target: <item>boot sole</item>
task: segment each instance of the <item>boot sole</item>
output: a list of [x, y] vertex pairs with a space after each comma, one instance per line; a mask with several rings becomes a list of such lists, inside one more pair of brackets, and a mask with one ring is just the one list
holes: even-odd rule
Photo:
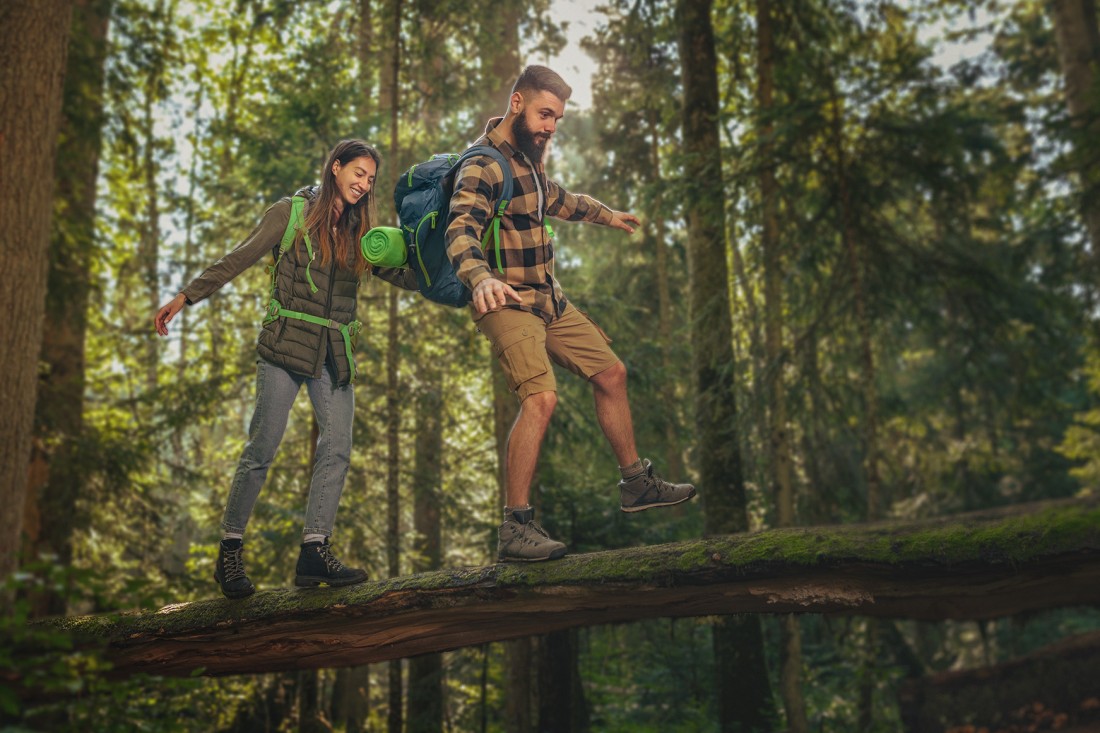
[[244, 591], [235, 591], [237, 592], [227, 591], [220, 586], [222, 585], [215, 574], [214, 579], [219, 584], [219, 589], [225, 598], [233, 600], [238, 600], [252, 595], [256, 592], [254, 587]]
[[231, 592], [222, 591], [224, 597], [231, 600], [237, 600], [245, 598], [250, 596], [255, 593], [255, 589], [243, 592], [229, 593]]
[[653, 508], [667, 507], [681, 504], [690, 500], [696, 496], [696, 492], [694, 489], [690, 494], [682, 499], [672, 502], [667, 502], [651, 503], [640, 506], [627, 507], [622, 505], [620, 507], [622, 512], [629, 513], [634, 513]]
[[315, 587], [325, 584], [331, 587], [340, 587], [352, 585], [364, 582], [370, 578], [365, 574], [364, 577], [341, 580], [335, 580], [323, 577], [315, 576], [296, 576], [295, 581], [295, 586], [300, 588]]
[[563, 548], [560, 550], [556, 550], [546, 557], [533, 558], [513, 557], [509, 557], [498, 555], [498, 562], [538, 562], [550, 560], [556, 560], [561, 558], [567, 554], [567, 548]]

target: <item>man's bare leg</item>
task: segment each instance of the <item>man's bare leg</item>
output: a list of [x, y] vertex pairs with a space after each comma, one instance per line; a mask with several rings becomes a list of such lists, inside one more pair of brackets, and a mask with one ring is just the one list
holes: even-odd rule
[[534, 474], [542, 442], [556, 405], [557, 398], [555, 392], [549, 391], [529, 395], [521, 404], [518, 416], [509, 434], [507, 445], [506, 472], [506, 506], [511, 507], [523, 507], [529, 505], [530, 487]]
[[601, 427], [615, 454], [620, 467], [628, 467], [638, 463], [639, 457], [636, 447], [627, 389], [627, 369], [619, 360], [616, 364], [591, 378], [597, 418]]

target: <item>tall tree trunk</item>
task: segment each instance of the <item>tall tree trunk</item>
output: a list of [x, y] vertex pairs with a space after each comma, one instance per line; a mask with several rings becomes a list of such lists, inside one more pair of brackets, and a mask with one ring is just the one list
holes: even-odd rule
[[586, 733], [590, 728], [588, 708], [579, 675], [576, 628], [548, 634], [540, 638], [539, 671], [539, 715], [538, 730], [542, 733]]
[[[161, 81], [161, 66], [159, 61], [154, 63], [148, 72], [144, 91], [142, 129], [145, 137], [141, 164], [145, 202], [145, 216], [142, 223], [139, 247], [139, 262], [146, 293], [146, 312], [156, 313], [160, 298], [158, 267], [159, 241], [159, 176], [155, 153], [156, 141], [154, 110]], [[145, 389], [150, 392], [156, 389], [159, 357], [159, 347], [157, 335], [149, 329], [144, 339], [146, 351], [145, 370]], [[162, 9], [158, 3], [158, 11]]]
[[337, 669], [333, 693], [332, 709], [333, 713], [333, 724], [338, 727], [342, 725], [345, 733], [365, 733], [369, 709], [369, 665]]
[[[660, 171], [660, 132], [658, 122], [658, 110], [651, 108], [647, 111], [647, 123], [650, 142], [650, 161], [647, 184], [656, 190], [652, 207], [654, 214], [650, 219], [653, 237], [654, 259], [654, 276], [657, 288], [658, 312], [658, 335], [663, 344], [672, 344], [672, 310], [669, 283], [668, 247], [666, 243], [667, 228], [664, 216], [664, 184]], [[669, 475], [682, 476], [685, 472], [677, 429], [677, 410], [673, 405], [679, 404], [679, 399], [666, 401], [667, 415], [663, 422], [665, 426], [665, 467]], [[666, 380], [673, 374], [673, 351], [667, 348], [662, 350], [662, 367]]]
[[851, 199], [849, 175], [844, 140], [844, 124], [841, 107], [842, 103], [832, 83], [833, 139], [840, 220], [840, 232], [848, 260], [858, 333], [860, 372], [860, 387], [863, 403], [863, 415], [862, 424], [864, 477], [867, 485], [867, 503], [866, 520], [873, 521], [880, 519], [883, 511], [878, 446], [878, 399], [872, 337], [873, 324], [868, 313], [863, 279], [864, 259], [860, 248]]
[[537, 691], [534, 686], [532, 671], [535, 663], [534, 646], [535, 637], [526, 637], [504, 643], [505, 655], [504, 665], [506, 678], [505, 706], [503, 728], [510, 733], [533, 733], [534, 729], [533, 711], [537, 708]]
[[[878, 399], [872, 339], [872, 325], [867, 309], [863, 278], [864, 261], [857, 243], [857, 233], [851, 199], [849, 177], [844, 138], [844, 125], [841, 100], [836, 92], [835, 81], [830, 80], [833, 112], [833, 139], [840, 221], [840, 230], [850, 272], [858, 334], [860, 373], [860, 389], [863, 402], [862, 432], [863, 452], [863, 469], [867, 499], [866, 520], [874, 521], [882, 517], [883, 508], [878, 450]], [[859, 731], [870, 731], [873, 722], [875, 678], [874, 670], [877, 665], [878, 623], [877, 619], [867, 619], [857, 705], [858, 713], [857, 727]]]
[[374, 73], [376, 69], [374, 49], [374, 36], [372, 7], [375, 0], [358, 0], [357, 42], [356, 46], [359, 65], [359, 85], [358, 134], [366, 136], [367, 122], [373, 109]]
[[[762, 245], [765, 275], [764, 299], [765, 349], [768, 368], [769, 438], [772, 482], [779, 526], [792, 526], [795, 522], [795, 508], [791, 472], [791, 450], [785, 391], [782, 377], [785, 358], [783, 340], [782, 266], [778, 216], [778, 188], [772, 164], [774, 159], [771, 139], [774, 131], [770, 121], [773, 111], [775, 46], [770, 0], [756, 0], [757, 54], [757, 113], [761, 119], [759, 124], [760, 154], [760, 183], [762, 214]], [[794, 615], [787, 615], [781, 622], [780, 691], [787, 717], [788, 730], [792, 733], [806, 733], [808, 726], [801, 686], [801, 649], [799, 621]]]
[[1093, 289], [1100, 288], [1100, 158], [1100, 147], [1096, 144], [1100, 134], [1100, 90], [1097, 85], [1097, 70], [1100, 63], [1100, 28], [1096, 0], [1052, 0], [1049, 5], [1053, 17], [1059, 60], [1064, 80], [1067, 105], [1076, 135], [1075, 145], [1077, 149], [1076, 168], [1081, 178], [1082, 194], [1082, 215], [1090, 238], [1092, 262], [1092, 279], [1089, 284]]
[[[399, 490], [400, 452], [399, 433], [401, 416], [398, 374], [399, 365], [398, 318], [398, 294], [395, 287], [388, 290], [388, 313], [386, 370], [387, 374], [386, 400], [387, 452], [387, 524], [386, 540], [387, 569], [389, 577], [400, 576], [400, 501]], [[401, 660], [392, 660], [388, 666], [388, 707], [387, 722], [389, 733], [401, 733], [403, 728], [402, 711], [403, 690]]]
[[[412, 563], [412, 572], [423, 572], [440, 568], [442, 553], [440, 490], [443, 476], [443, 396], [442, 375], [435, 364], [423, 363], [418, 371], [422, 380], [417, 397], [416, 452], [413, 475], [415, 547]], [[408, 664], [407, 733], [440, 733], [443, 728], [443, 673], [442, 654], [436, 653], [411, 658]], [[441, 338], [440, 329], [432, 323], [426, 330], [436, 339]]]
[[[388, 317], [386, 366], [387, 380], [387, 518], [387, 566], [390, 577], [400, 575], [399, 558], [400, 529], [399, 482], [400, 453], [399, 449], [400, 403], [398, 378], [399, 360], [398, 325], [398, 294], [396, 288], [390, 288], [388, 294]], [[390, 112], [389, 160], [395, 165], [399, 152], [401, 37], [403, 0], [392, 0], [387, 6], [386, 18], [390, 48], [383, 67], [382, 106]], [[403, 733], [403, 685], [401, 660], [392, 660], [388, 666], [388, 691], [387, 728], [390, 733]]]
[[[28, 558], [50, 553], [62, 567], [71, 565], [73, 532], [86, 521], [79, 510], [84, 476], [74, 449], [84, 430], [85, 348], [91, 265], [96, 250], [95, 233], [96, 182], [102, 142], [104, 66], [107, 46], [105, 39], [113, 0], [79, 0], [74, 4], [57, 159], [44, 329], [40, 359], [44, 369], [40, 375], [35, 410], [35, 434], [28, 481], [25, 526]], [[35, 600], [32, 616], [65, 614], [65, 597], [52, 591]]]
[[13, 0], [0, 5], [0, 81], [0, 188], [8, 193], [0, 202], [0, 221], [5, 223], [0, 246], [0, 267], [5, 274], [0, 283], [0, 307], [6, 322], [0, 341], [0, 351], [8, 360], [0, 401], [0, 477], [0, 516], [4, 530], [0, 545], [0, 578], [6, 578], [17, 566], [21, 542], [36, 395], [36, 387], [43, 326], [54, 181], [53, 174], [62, 106], [63, 85], [73, 0]]
[[298, 733], [324, 733], [331, 728], [323, 721], [320, 705], [320, 670], [313, 669], [298, 671]]
[[[682, 127], [686, 160], [683, 176], [687, 190], [688, 251], [690, 287], [689, 316], [694, 367], [695, 415], [702, 499], [705, 507], [704, 530], [708, 535], [744, 531], [749, 527], [745, 491], [736, 425], [736, 395], [731, 367], [733, 360], [724, 203], [718, 123], [717, 63], [711, 17], [712, 0], [678, 0], [679, 45], [684, 90]], [[754, 617], [728, 617], [713, 626], [713, 641], [717, 663], [716, 680], [720, 731], [770, 731], [770, 686], [765, 665], [759, 620]]]
[[521, 70], [519, 28], [523, 18], [524, 3], [520, 0], [502, 0], [494, 4], [494, 12], [482, 15], [482, 36], [487, 44], [492, 44], [492, 56], [488, 65], [480, 117], [473, 122], [474, 128], [471, 132], [472, 137], [480, 136], [486, 121], [493, 117], [503, 115], [507, 107], [512, 87]]

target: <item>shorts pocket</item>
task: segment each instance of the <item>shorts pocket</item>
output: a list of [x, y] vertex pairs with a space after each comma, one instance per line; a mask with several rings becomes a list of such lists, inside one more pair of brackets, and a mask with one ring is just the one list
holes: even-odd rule
[[547, 358], [536, 353], [537, 343], [531, 327], [519, 327], [502, 334], [493, 348], [494, 353], [499, 361], [506, 378], [510, 390], [515, 391], [520, 385], [545, 373], [548, 368]]

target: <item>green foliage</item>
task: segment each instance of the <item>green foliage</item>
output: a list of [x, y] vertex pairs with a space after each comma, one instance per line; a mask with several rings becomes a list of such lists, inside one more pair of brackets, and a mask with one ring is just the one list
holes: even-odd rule
[[[1078, 213], [1080, 161], [1094, 152], [1068, 124], [1048, 7], [1032, 0], [980, 4], [930, 0], [900, 4], [823, 0], [778, 4], [772, 138], [761, 140], [756, 89], [755, 2], [716, 0], [714, 10], [727, 210], [739, 433], [755, 528], [771, 523], [766, 379], [777, 373], [788, 395], [799, 515], [804, 522], [854, 521], [865, 517], [867, 492], [863, 342], [872, 344], [884, 506], [899, 520], [1094, 491], [1100, 472], [1100, 374], [1089, 250]], [[84, 433], [73, 444], [73, 462], [85, 477], [72, 567], [48, 572], [27, 561], [22, 594], [43, 583], [72, 594], [73, 610], [106, 611], [209, 598], [220, 515], [253, 406], [254, 352], [265, 274], [259, 266], [176, 320], [167, 342], [155, 339], [149, 322], [156, 306], [242, 239], [271, 202], [315, 181], [325, 152], [340, 137], [363, 136], [384, 152], [376, 194], [385, 222], [394, 176], [409, 163], [470, 142], [505, 100], [490, 98], [502, 18], [516, 18], [528, 61], [539, 61], [563, 45], [566, 18], [547, 1], [402, 3], [398, 109], [384, 107], [393, 2], [246, 0], [117, 0], [112, 7], [100, 197], [89, 317]], [[637, 234], [567, 223], [557, 227], [558, 275], [569, 298], [601, 324], [627, 367], [638, 447], [670, 479], [690, 478], [699, 458], [694, 447], [685, 219], [676, 4], [663, 0], [606, 2], [583, 48], [597, 63], [591, 111], [568, 111], [547, 164], [551, 178], [644, 219]], [[402, 294], [399, 300], [400, 487], [411, 495], [418, 395], [442, 384], [443, 468], [440, 490], [445, 568], [490, 562], [498, 516], [490, 355], [468, 317]], [[30, 609], [22, 600], [4, 627], [3, 660], [40, 689], [77, 692], [79, 699], [37, 708], [22, 724], [109, 730], [237, 730], [286, 680], [275, 676], [232, 680], [105, 682], [95, 658], [71, 655], [61, 639], [23, 623]], [[705, 621], [676, 621], [583, 630], [578, 657], [593, 730], [708, 730], [715, 719], [712, 649]], [[614, 459], [594, 418], [589, 385], [559, 370], [560, 402], [542, 453], [535, 493], [545, 525], [577, 552], [689, 539], [702, 532], [702, 504], [629, 518], [616, 510]], [[355, 447], [334, 540], [346, 561], [386, 574], [386, 284], [366, 280], [362, 289]], [[904, 675], [1000, 660], [1096, 625], [1092, 613], [1068, 611], [1031, 620], [933, 626], [902, 624], [877, 651], [878, 666], [858, 665], [875, 690], [875, 730], [893, 730], [899, 717], [891, 695]], [[262, 589], [288, 584], [309, 480], [311, 412], [303, 398], [296, 406], [248, 533], [249, 572]], [[859, 713], [843, 668], [867, 658], [863, 621], [804, 620], [806, 699], [815, 730], [851, 731]], [[508, 674], [500, 644], [446, 655], [447, 710], [456, 730], [502, 729]], [[789, 348], [775, 364], [763, 360], [760, 170], [773, 169], [780, 189], [784, 338]], [[935, 28], [947, 41], [986, 41], [984, 54], [949, 66], [934, 61]], [[402, 569], [412, 567], [412, 502], [402, 501]], [[380, 729], [386, 701], [381, 671], [373, 674], [371, 720]], [[764, 627], [773, 671], [778, 667], [778, 622], [769, 618]], [[858, 318], [854, 274], [859, 275], [866, 318]], [[34, 647], [45, 655], [22, 658], [14, 651]]]

